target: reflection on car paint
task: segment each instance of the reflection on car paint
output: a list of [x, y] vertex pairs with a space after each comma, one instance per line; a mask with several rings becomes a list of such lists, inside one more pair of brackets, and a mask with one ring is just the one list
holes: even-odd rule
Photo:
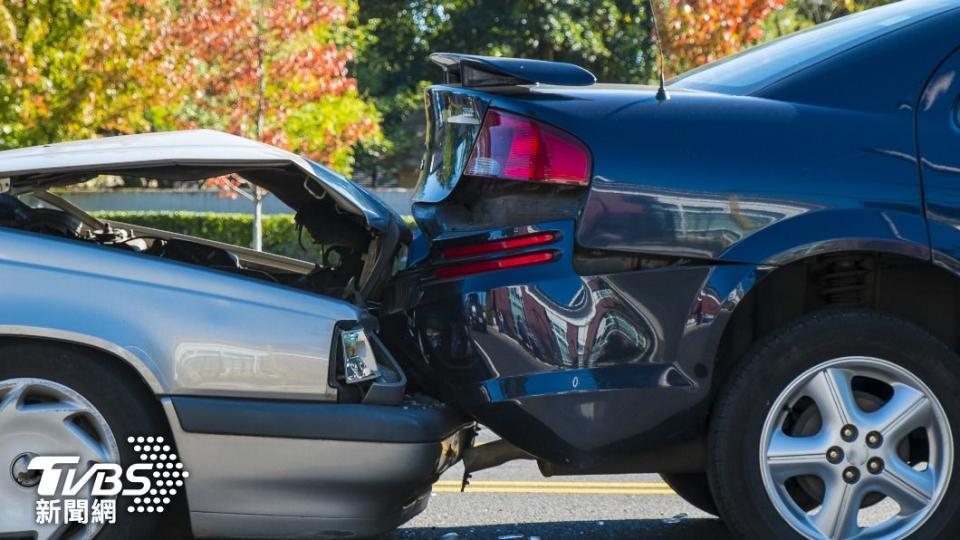
[[956, 189], [960, 178], [960, 78], [957, 74], [960, 69], [960, 52], [955, 52], [943, 64], [932, 78], [921, 100], [921, 107], [917, 114], [919, 143], [922, 156], [921, 160], [922, 176], [927, 204], [926, 208], [929, 225], [934, 260], [954, 272], [960, 272], [960, 192]]
[[421, 179], [413, 196], [415, 201], [436, 201], [441, 199], [453, 189], [470, 155], [475, 137], [480, 129], [480, 121], [487, 107], [487, 101], [476, 96], [448, 92], [438, 88], [427, 91], [425, 105], [428, 109], [434, 109], [434, 113], [427, 116], [429, 120], [427, 128], [427, 150], [421, 166]]
[[[472, 332], [475, 346], [485, 355], [483, 343], [494, 339], [509, 340], [540, 362], [563, 368], [590, 368], [647, 362], [655, 342], [649, 324], [642, 315], [630, 307], [623, 304], [601, 278], [581, 278], [575, 294], [565, 299], [552, 295], [539, 286], [511, 286], [467, 295], [465, 308]], [[488, 336], [477, 339], [477, 332]]]
[[[763, 271], [752, 265], [731, 264], [719, 266], [686, 266], [594, 276], [577, 276], [569, 266], [540, 280], [524, 279], [528, 285], [496, 284], [514, 278], [508, 274], [483, 277], [481, 287], [469, 280], [459, 283], [459, 296], [440, 295], [413, 325], [421, 333], [430, 365], [441, 373], [447, 392], [477, 418], [526, 450], [547, 460], [579, 466], [622, 457], [618, 443], [644, 433], [652, 443], [686, 425], [663, 420], [690, 417], [709, 392], [713, 366], [703, 354], [715, 349], [726, 320]], [[631, 415], [631, 423], [621, 422], [626, 411]]]
[[[321, 368], [323, 359], [313, 355], [275, 350], [269, 347], [263, 348], [245, 347], [213, 342], [180, 342], [174, 350], [175, 377], [181, 384], [197, 390], [248, 388], [258, 387], [268, 391], [275, 385], [281, 386], [275, 390], [298, 391], [292, 381], [309, 381], [325, 374]], [[312, 387], [305, 384], [298, 390], [307, 393]]]
[[613, 181], [600, 177], [591, 194], [592, 203], [585, 214], [583, 228], [602, 225], [605, 230], [636, 231], [656, 231], [659, 235], [647, 234], [640, 244], [625, 235], [623, 239], [609, 238], [605, 248], [640, 251], [653, 248], [660, 252], [692, 257], [711, 258], [762, 228], [822, 207], [816, 204], [799, 204], [795, 201], [769, 199], [747, 194], [721, 195], [702, 191], [671, 189]]

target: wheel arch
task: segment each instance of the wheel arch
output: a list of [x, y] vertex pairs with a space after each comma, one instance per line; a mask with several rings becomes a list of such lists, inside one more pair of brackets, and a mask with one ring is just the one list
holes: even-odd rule
[[0, 342], [24, 341], [43, 342], [53, 345], [57, 344], [78, 347], [94, 353], [106, 361], [115, 363], [120, 366], [135, 380], [142, 384], [145, 390], [155, 397], [163, 394], [163, 388], [156, 375], [146, 365], [143, 361], [129, 350], [118, 345], [98, 337], [70, 331], [57, 329], [27, 326], [0, 325]]
[[914, 259], [930, 260], [929, 237], [925, 220], [920, 212], [885, 209], [865, 208], [832, 208], [807, 212], [775, 223], [758, 230], [732, 245], [719, 256], [722, 261], [750, 261], [783, 266], [818, 255], [842, 252], [871, 252], [895, 254]]
[[[0, 348], [23, 346], [28, 348], [39, 347], [59, 352], [74, 353], [79, 362], [94, 363], [107, 368], [110, 375], [115, 375], [122, 386], [130, 391], [130, 398], [135, 399], [144, 408], [138, 409], [153, 417], [157, 431], [147, 433], [167, 436], [174, 447], [175, 453], [180, 454], [180, 444], [174, 424], [179, 421], [176, 416], [170, 416], [157, 391], [160, 387], [154, 375], [130, 352], [116, 345], [94, 337], [63, 331], [32, 327], [10, 327], [0, 326]], [[184, 537], [191, 528], [187, 499], [187, 494], [176, 500], [166, 513], [158, 531], [162, 537]], [[186, 485], [182, 490], [188, 494], [191, 487]], [[103, 378], [102, 374], [99, 379], [94, 379], [99, 385]]]
[[942, 341], [954, 351], [960, 351], [960, 276], [926, 259], [905, 255], [901, 252], [851, 250], [820, 253], [795, 259], [784, 265], [771, 268], [753, 283], [733, 309], [722, 331], [716, 350], [712, 392], [722, 388], [735, 365], [757, 341], [802, 316], [815, 311], [837, 307], [866, 308], [889, 314], [916, 324]]

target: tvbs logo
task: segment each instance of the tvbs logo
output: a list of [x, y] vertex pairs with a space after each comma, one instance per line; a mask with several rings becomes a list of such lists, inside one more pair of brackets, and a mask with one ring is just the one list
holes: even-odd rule
[[36, 456], [31, 459], [27, 469], [41, 473], [37, 487], [37, 523], [71, 523], [88, 524], [91, 517], [101, 523], [116, 523], [116, 496], [132, 498], [132, 504], [127, 507], [127, 513], [162, 513], [182, 488], [189, 474], [162, 437], [131, 437], [127, 440], [140, 460], [126, 467], [111, 463], [95, 463], [80, 474], [80, 456]]
[[[115, 464], [93, 464], [80, 478], [76, 478], [80, 458], [76, 456], [39, 456], [32, 459], [27, 468], [41, 472], [41, 478], [37, 492], [42, 497], [52, 497], [56, 496], [69, 497], [78, 495], [92, 481], [92, 487], [90, 493], [93, 497], [136, 496], [147, 494], [151, 488], [150, 473], [153, 469], [153, 464], [136, 464], [128, 467], [125, 475], [122, 466]], [[123, 481], [124, 476], [128, 483], [140, 486], [125, 489]]]

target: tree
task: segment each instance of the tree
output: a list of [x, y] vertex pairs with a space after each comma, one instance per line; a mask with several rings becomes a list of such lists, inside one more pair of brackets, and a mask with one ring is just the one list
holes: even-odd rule
[[[348, 67], [362, 36], [346, 24], [357, 9], [351, 0], [182, 0], [170, 22], [165, 53], [179, 58], [170, 82], [182, 91], [166, 110], [166, 121], [179, 127], [212, 127], [297, 151], [349, 175], [353, 163], [352, 150], [357, 143], [375, 144], [380, 138], [377, 109], [359, 94], [355, 80], [348, 76]], [[242, 191], [234, 178], [218, 179], [219, 185], [249, 197], [254, 203], [254, 248], [261, 247], [260, 209], [264, 193], [253, 185]]]
[[42, 144], [103, 134], [127, 133], [149, 129], [149, 112], [160, 81], [153, 51], [155, 23], [162, 9], [130, 0], [0, 0], [0, 148], [6, 148]]
[[422, 89], [427, 83], [439, 81], [440, 70], [427, 59], [430, 52], [447, 51], [487, 55], [512, 56], [571, 62], [587, 67], [603, 82], [648, 82], [655, 73], [645, 0], [518, 0], [369, 0], [361, 3], [359, 20], [371, 37], [371, 42], [357, 62], [355, 70], [362, 89], [378, 99], [378, 106], [384, 114], [384, 129], [391, 148], [378, 147], [365, 155], [365, 169], [376, 171], [383, 169], [394, 173], [405, 163], [417, 163], [422, 147], [422, 138], [410, 132], [422, 127]]
[[[364, 39], [362, 30], [348, 26], [357, 9], [356, 0], [0, 0], [0, 147], [13, 147], [104, 135], [186, 127], [217, 128], [298, 151], [349, 174], [354, 144], [376, 145], [381, 138], [376, 108], [359, 94], [355, 80], [348, 76], [347, 66]], [[263, 192], [247, 189], [258, 213]], [[221, 179], [220, 185], [237, 188], [236, 182]]]
[[351, 147], [379, 136], [376, 108], [358, 93], [356, 81], [348, 75], [348, 63], [354, 59], [358, 36], [346, 26], [357, 7], [348, 0], [183, 0], [170, 27], [168, 51], [180, 52], [180, 61], [171, 83], [184, 90], [179, 101], [170, 107], [171, 122], [184, 126], [213, 127], [294, 150], [348, 174], [352, 165]]
[[746, 47], [762, 41], [764, 37], [764, 21], [771, 12], [784, 6], [787, 0], [665, 0], [656, 3], [661, 11], [658, 15], [660, 19], [667, 74], [671, 76], [680, 74], [698, 66], [737, 52]]

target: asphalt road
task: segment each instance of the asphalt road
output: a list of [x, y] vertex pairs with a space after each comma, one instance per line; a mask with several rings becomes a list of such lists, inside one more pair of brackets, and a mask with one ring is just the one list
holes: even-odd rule
[[[721, 521], [692, 507], [670, 491], [657, 475], [635, 475], [543, 478], [534, 462], [516, 461], [497, 468], [476, 473], [465, 493], [458, 492], [463, 467], [458, 466], [448, 471], [436, 486], [428, 510], [386, 538], [392, 540], [447, 540], [460, 539], [495, 540], [648, 539], [697, 539], [726, 540], [732, 538]], [[480, 440], [493, 440], [486, 429]]]

